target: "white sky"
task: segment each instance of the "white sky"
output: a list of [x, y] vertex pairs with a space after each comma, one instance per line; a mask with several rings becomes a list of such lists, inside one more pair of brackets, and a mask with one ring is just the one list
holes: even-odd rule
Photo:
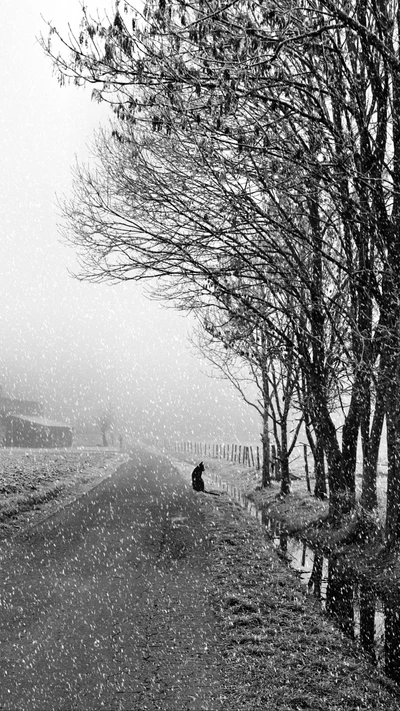
[[[66, 268], [74, 268], [75, 256], [72, 249], [60, 243], [57, 228], [56, 193], [61, 196], [70, 192], [71, 170], [76, 155], [84, 161], [92, 132], [104, 116], [104, 108], [90, 101], [90, 92], [70, 87], [61, 89], [35, 39], [45, 28], [41, 14], [63, 29], [68, 18], [76, 28], [80, 18], [79, 3], [73, 0], [2, 0], [2, 21], [0, 27], [0, 65], [2, 69], [2, 95], [0, 105], [0, 383], [9, 395], [45, 398], [48, 414], [75, 417], [85, 406], [91, 412], [109, 397], [128, 419], [130, 408], [136, 422], [143, 420], [149, 427], [187, 436], [198, 428], [199, 437], [212, 439], [236, 434], [241, 438], [257, 438], [259, 429], [257, 417], [238, 399], [229, 386], [206, 378], [200, 371], [201, 363], [189, 353], [186, 338], [188, 319], [145, 299], [138, 285], [105, 286], [80, 283], [70, 277]], [[98, 7], [96, 2], [85, 2], [90, 7]]]

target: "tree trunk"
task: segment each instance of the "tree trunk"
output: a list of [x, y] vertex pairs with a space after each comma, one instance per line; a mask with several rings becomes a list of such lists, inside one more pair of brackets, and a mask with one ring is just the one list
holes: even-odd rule
[[355, 506], [355, 485], [350, 474], [350, 467], [345, 467], [337, 438], [336, 428], [329, 413], [323, 388], [318, 381], [313, 383], [315, 408], [315, 415], [314, 420], [317, 437], [323, 442], [328, 466], [329, 500], [329, 515], [332, 522], [338, 524], [344, 514], [349, 513]]
[[314, 451], [314, 469], [315, 479], [314, 496], [321, 500], [325, 500], [327, 497], [327, 488], [325, 466], [325, 460], [323, 444], [321, 438], [317, 436]]
[[[399, 349], [400, 339], [399, 335], [400, 317], [399, 306], [400, 262], [400, 74], [397, 68], [392, 74], [393, 127], [392, 132], [393, 150], [392, 187], [393, 201], [391, 220], [385, 233], [387, 248], [387, 264], [382, 276], [382, 291], [383, 301], [381, 313], [384, 313], [384, 350], [387, 363], [384, 370], [386, 390], [386, 409], [388, 468], [386, 534], [388, 548], [393, 548], [400, 540], [400, 386]], [[397, 29], [400, 25], [400, 8], [397, 8]]]
[[385, 404], [387, 435], [388, 472], [387, 479], [386, 539], [388, 548], [393, 548], [400, 540], [400, 374], [398, 324], [397, 312], [396, 286], [393, 279], [393, 274], [390, 274], [387, 280], [386, 289], [387, 303], [387, 313], [385, 322], [384, 363], [382, 370], [382, 375], [386, 388]]
[[312, 287], [310, 291], [311, 303], [312, 359], [310, 365], [309, 380], [313, 402], [313, 422], [318, 436], [323, 443], [327, 459], [330, 497], [329, 502], [329, 513], [331, 520], [335, 523], [339, 522], [343, 514], [349, 512], [355, 505], [355, 487], [354, 474], [351, 478], [351, 468], [345, 464], [339, 445], [335, 426], [330, 415], [327, 399], [327, 376], [325, 360], [325, 314], [321, 297], [323, 290], [323, 269], [322, 265], [323, 241], [319, 214], [320, 200], [318, 184], [310, 184], [308, 203], [313, 244], [312, 267]]
[[265, 357], [266, 339], [264, 334], [262, 334], [263, 361], [262, 368], [262, 381], [263, 403], [264, 407], [263, 412], [263, 430], [261, 439], [262, 439], [263, 456], [262, 465], [262, 488], [270, 486], [271, 482], [270, 442], [269, 429], [268, 430], [269, 420], [270, 403], [269, 384], [267, 366], [267, 362]]
[[268, 426], [268, 411], [264, 410], [263, 424], [262, 443], [263, 456], [262, 461], [262, 488], [270, 486], [271, 482], [271, 477], [270, 470], [271, 472], [270, 461], [270, 440]]
[[307, 450], [307, 446], [305, 443], [303, 446], [304, 461], [307, 490], [310, 495], [311, 493], [311, 487], [309, 474], [308, 457]]
[[387, 431], [388, 469], [387, 492], [386, 529], [386, 538], [388, 547], [391, 548], [397, 544], [400, 539], [400, 434], [399, 430], [400, 418], [399, 403], [395, 395], [390, 394], [387, 399], [386, 419]]
[[289, 459], [288, 450], [287, 427], [287, 418], [288, 417], [284, 416], [281, 421], [281, 444], [280, 451], [281, 473], [281, 483], [280, 494], [283, 496], [289, 495], [291, 490], [290, 481]]
[[355, 382], [353, 388], [349, 409], [344, 423], [342, 437], [343, 474], [344, 485], [346, 489], [353, 498], [355, 503], [355, 476], [357, 456], [357, 449], [359, 429], [360, 424], [358, 403], [359, 395], [359, 383]]
[[327, 498], [327, 486], [325, 464], [325, 457], [323, 443], [316, 435], [314, 441], [311, 431], [311, 423], [309, 414], [306, 412], [305, 419], [305, 427], [307, 439], [314, 459], [314, 475], [315, 479], [314, 496], [319, 499], [323, 500]]
[[377, 470], [380, 444], [385, 413], [385, 393], [384, 380], [381, 374], [377, 386], [377, 390], [375, 408], [371, 430], [368, 453], [363, 459], [363, 476], [362, 480], [361, 507], [367, 511], [373, 511], [377, 506]]

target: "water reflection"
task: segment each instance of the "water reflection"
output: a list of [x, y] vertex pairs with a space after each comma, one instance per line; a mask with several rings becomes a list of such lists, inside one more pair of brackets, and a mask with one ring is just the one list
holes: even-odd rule
[[268, 532], [275, 546], [293, 569], [297, 571], [302, 582], [307, 585], [308, 591], [319, 599], [323, 608], [330, 614], [340, 628], [351, 638], [358, 640], [370, 658], [385, 670], [386, 674], [400, 684], [400, 600], [383, 601], [366, 579], [358, 579], [354, 572], [346, 568], [344, 561], [336, 556], [327, 557], [322, 552], [287, 534], [281, 523], [269, 519], [264, 511], [248, 500], [240, 490], [227, 484], [214, 475], [213, 482], [219, 488], [224, 490], [262, 524]]
[[364, 581], [362, 581], [359, 586], [359, 630], [360, 642], [365, 650], [374, 661], [376, 661], [375, 642], [375, 618], [377, 602], [377, 597], [372, 588]]
[[[308, 581], [307, 585], [310, 592], [312, 591], [317, 598], [321, 599], [322, 595], [322, 585], [323, 567], [324, 557], [322, 553], [315, 551], [311, 574]], [[303, 558], [304, 562], [302, 567], [305, 568], [306, 564], [306, 558]]]
[[281, 531], [279, 537], [279, 547], [282, 552], [286, 555], [287, 555], [288, 551], [288, 537], [289, 539], [287, 532], [283, 531]]
[[385, 660], [385, 670], [387, 674], [398, 682], [400, 682], [400, 611], [398, 607], [395, 607], [386, 603], [384, 608], [385, 614], [385, 642], [384, 646]]
[[326, 593], [326, 611], [333, 617], [340, 628], [351, 638], [355, 638], [354, 601], [354, 585], [342, 568], [341, 563], [335, 556], [331, 556], [328, 563], [328, 579]]

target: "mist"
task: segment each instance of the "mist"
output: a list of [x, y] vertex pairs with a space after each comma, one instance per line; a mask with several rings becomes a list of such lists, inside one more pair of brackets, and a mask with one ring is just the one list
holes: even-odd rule
[[46, 415], [58, 420], [66, 420], [77, 429], [91, 425], [106, 407], [111, 406], [116, 428], [140, 437], [148, 434], [175, 439], [205, 439], [211, 441], [229, 438], [249, 440], [258, 439], [258, 415], [240, 400], [229, 383], [204, 375], [209, 366], [193, 350], [188, 341], [192, 320], [145, 298], [137, 284], [109, 287], [73, 282], [67, 283], [69, 294], [61, 301], [16, 299], [0, 322], [3, 335], [1, 358], [2, 386], [6, 396], [38, 400], [43, 403]]
[[[63, 31], [69, 19], [73, 27], [78, 27], [80, 12], [79, 2], [40, 0], [24, 0], [16, 6], [9, 0], [5, 0], [0, 49], [3, 69], [3, 98], [0, 109], [1, 190], [0, 219], [1, 234], [0, 245], [0, 385], [5, 396], [39, 400], [47, 417], [68, 422], [76, 428], [93, 425], [103, 409], [111, 406], [117, 428], [131, 434], [133, 438], [150, 434], [162, 437], [209, 440], [258, 440], [260, 429], [257, 412], [243, 403], [230, 384], [205, 376], [209, 366], [195, 355], [189, 345], [188, 337], [193, 325], [191, 319], [146, 298], [138, 284], [96, 285], [77, 281], [69, 273], [77, 270], [77, 261], [73, 250], [61, 242], [58, 229], [60, 218], [57, 200], [70, 195], [74, 161], [90, 161], [90, 144], [94, 131], [108, 120], [108, 110], [90, 100], [90, 92], [71, 86], [60, 88], [36, 40], [40, 33], [46, 34], [46, 27], [40, 15], [57, 22]], [[102, 7], [92, 1], [90, 7]]]

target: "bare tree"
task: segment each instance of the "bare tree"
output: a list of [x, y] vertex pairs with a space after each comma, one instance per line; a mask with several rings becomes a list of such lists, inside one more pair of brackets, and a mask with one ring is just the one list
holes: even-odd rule
[[97, 422], [100, 428], [101, 433], [102, 437], [102, 443], [104, 447], [108, 446], [107, 434], [111, 431], [114, 423], [114, 415], [112, 405], [113, 404], [109, 403], [101, 412], [97, 419]]
[[[117, 116], [111, 135], [98, 139], [99, 170], [76, 170], [76, 201], [65, 207], [69, 237], [80, 249], [86, 279], [162, 279], [159, 294], [194, 309], [214, 298], [238, 298], [247, 311], [293, 351], [307, 380], [311, 417], [327, 457], [331, 514], [335, 519], [355, 505], [355, 455], [360, 427], [364, 454], [363, 504], [373, 509], [377, 451], [385, 411], [388, 425], [389, 469], [387, 536], [390, 544], [400, 538], [400, 431], [397, 411], [400, 393], [399, 360], [399, 145], [399, 64], [393, 38], [399, 21], [394, 3], [331, 2], [327, 0], [301, 2], [271, 1], [267, 8], [242, 0], [226, 6], [216, 0], [209, 5], [149, 4], [142, 18], [130, 5], [125, 20], [118, 11], [111, 22], [95, 23], [84, 13], [81, 34], [62, 40], [68, 56], [43, 42], [61, 76], [95, 84], [95, 97], [111, 102]], [[343, 381], [347, 390], [341, 444], [332, 417], [329, 384], [334, 381], [338, 396], [343, 396]], [[234, 291], [238, 270], [250, 286], [261, 284], [275, 297], [266, 303]], [[290, 336], [269, 313], [269, 305], [287, 315], [287, 302], [293, 303]], [[128, 31], [129, 11], [135, 23]], [[328, 348], [331, 335], [336, 348]]]

